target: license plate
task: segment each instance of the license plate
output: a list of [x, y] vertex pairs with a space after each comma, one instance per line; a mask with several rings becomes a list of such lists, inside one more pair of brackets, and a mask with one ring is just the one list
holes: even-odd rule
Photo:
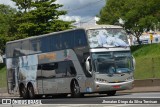
[[120, 88], [120, 86], [119, 85], [115, 85], [115, 86], [112, 87], [116, 89]]

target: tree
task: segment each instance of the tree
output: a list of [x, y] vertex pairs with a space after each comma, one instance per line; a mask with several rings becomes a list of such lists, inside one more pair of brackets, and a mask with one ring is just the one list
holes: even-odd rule
[[0, 4], [0, 26], [1, 24], [0, 29], [0, 34], [3, 34], [8, 35], [8, 32], [10, 25], [11, 20], [13, 16], [16, 12], [16, 10], [12, 8], [11, 7], [6, 5]]
[[7, 41], [12, 40], [12, 34], [11, 36], [12, 32], [11, 29], [10, 31], [12, 23], [10, 22], [12, 22], [12, 18], [16, 12], [16, 9], [12, 8], [11, 7], [6, 5], [0, 4], [0, 54], [3, 54], [5, 49], [5, 45]]
[[[53, 32], [59, 31], [71, 28], [71, 22], [66, 22], [58, 19], [60, 15], [65, 15], [66, 13], [66, 11], [62, 11], [58, 10], [63, 5], [53, 3], [57, 0], [32, 0], [31, 3], [30, 3], [30, 0], [28, 4], [31, 4], [28, 8], [27, 6], [27, 8], [22, 6], [23, 2], [21, 2], [19, 3], [20, 0], [12, 0], [16, 2], [16, 4], [19, 4], [21, 8], [20, 12], [18, 13], [16, 19], [15, 17], [15, 22], [17, 25], [16, 24], [17, 32], [18, 32], [23, 35], [28, 36], [32, 36], [44, 34], [48, 33]], [[27, 4], [27, 2], [26, 0], [25, 0], [25, 4]], [[21, 11], [24, 9], [25, 9], [25, 11]], [[27, 10], [28, 9], [28, 12]]]
[[17, 8], [22, 11], [24, 10], [24, 12], [27, 12], [27, 9], [30, 9], [31, 5], [31, 1], [33, 0], [11, 0], [17, 4], [15, 5], [19, 7]]
[[136, 37], [139, 44], [140, 44], [140, 37], [144, 31], [147, 31], [151, 29], [153, 30], [157, 25], [158, 28], [158, 22], [160, 22], [160, 8], [159, 3], [160, 5], [160, 0], [107, 0], [106, 5], [100, 12], [100, 21], [97, 23], [102, 24], [115, 24], [119, 23], [119, 19], [122, 19], [124, 22], [124, 24], [122, 25], [126, 31], [131, 33], [132, 34]]

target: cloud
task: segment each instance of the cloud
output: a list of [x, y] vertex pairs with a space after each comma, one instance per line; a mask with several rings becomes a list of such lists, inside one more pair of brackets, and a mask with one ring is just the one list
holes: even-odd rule
[[65, 5], [62, 7], [62, 9], [67, 10], [69, 16], [83, 16], [81, 17], [85, 16], [83, 17], [88, 16], [94, 16], [98, 14], [99, 14], [100, 9], [105, 5], [105, 0], [57, 0], [56, 3]]
[[[64, 16], [60, 16], [60, 19], [62, 19], [66, 21], [73, 21], [73, 20], [77, 22], [81, 21], [82, 22], [89, 20], [97, 15], [101, 9], [105, 4], [105, 1], [107, 0], [56, 0], [55, 4], [56, 3], [61, 4], [64, 6], [60, 9], [65, 10], [69, 13], [68, 14]], [[15, 3], [10, 0], [0, 0], [0, 3], [3, 4], [9, 5], [13, 7], [15, 7]]]
[[68, 14], [60, 18], [66, 21], [76, 20], [76, 22], [78, 18], [78, 22], [80, 19], [82, 22], [86, 20], [90, 20], [89, 19], [94, 17], [99, 14], [99, 13], [101, 9], [105, 4], [105, 0], [57, 0], [56, 3], [61, 4], [64, 6], [60, 9], [65, 10], [69, 13]]
[[82, 19], [81, 18], [80, 16], [72, 16], [62, 15], [64, 16], [60, 16], [59, 19], [66, 21], [74, 21], [78, 22]]
[[16, 8], [15, 4], [16, 3], [10, 0], [1, 0], [0, 3], [1, 4], [9, 5], [14, 8]]

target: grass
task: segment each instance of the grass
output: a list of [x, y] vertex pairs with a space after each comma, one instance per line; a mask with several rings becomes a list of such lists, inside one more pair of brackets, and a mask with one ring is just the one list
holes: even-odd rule
[[0, 89], [2, 87], [6, 87], [7, 83], [6, 85], [7, 82], [6, 77], [6, 69], [5, 64], [0, 64]]
[[155, 57], [153, 58], [148, 57], [150, 58], [136, 58], [136, 66], [135, 75], [135, 79], [141, 79], [156, 78], [160, 78], [160, 57], [156, 58]]
[[160, 78], [160, 44], [150, 44], [146, 45], [136, 46], [131, 47], [132, 53], [136, 60], [136, 66], [135, 75], [135, 79], [141, 79], [156, 78]]
[[151, 57], [149, 58], [156, 57], [160, 57], [160, 44], [148, 44], [148, 45], [134, 46], [131, 47], [132, 53], [134, 56], [134, 57], [139, 58], [146, 58]]

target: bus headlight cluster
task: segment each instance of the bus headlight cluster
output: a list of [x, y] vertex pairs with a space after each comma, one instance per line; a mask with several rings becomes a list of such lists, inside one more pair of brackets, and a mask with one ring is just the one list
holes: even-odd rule
[[98, 78], [96, 78], [96, 81], [99, 82], [104, 83], [108, 83], [106, 80]]
[[131, 76], [127, 78], [126, 81], [129, 81], [135, 79], [133, 78], [135, 77]]

